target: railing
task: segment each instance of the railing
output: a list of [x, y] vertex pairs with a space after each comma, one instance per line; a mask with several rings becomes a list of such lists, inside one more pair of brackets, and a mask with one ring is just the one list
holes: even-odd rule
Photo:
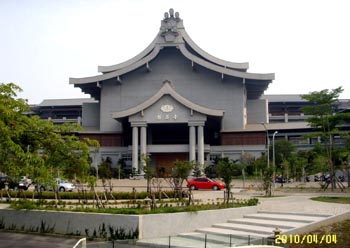
[[[119, 247], [120, 244], [123, 247], [161, 247], [165, 248], [180, 247], [190, 247], [207, 248], [215, 246], [216, 247], [229, 248], [227, 247], [263, 248], [267, 247], [272, 248], [276, 248], [287, 247], [286, 244], [275, 244], [275, 239], [272, 237], [261, 238], [255, 237], [249, 235], [245, 237], [241, 236], [239, 237], [235, 235], [216, 235], [208, 233], [203, 233], [203, 236], [192, 239], [179, 236], [171, 236], [155, 239], [150, 243], [146, 241], [142, 240], [137, 241], [135, 240], [124, 240], [100, 241], [92, 241], [91, 247], [108, 248], [112, 248]], [[77, 242], [77, 244], [72, 248], [78, 248], [81, 243], [81, 248], [87, 248], [86, 243], [86, 238], [83, 238]]]
[[[249, 246], [256, 247], [264, 245], [268, 245], [272, 247], [276, 245], [274, 237], [259, 238], [250, 236], [244, 237], [243, 236], [239, 237], [234, 235], [219, 235], [221, 238], [217, 239], [218, 235], [205, 233], [203, 239], [197, 239], [197, 243], [198, 247], [202, 247], [207, 248], [214, 244], [218, 247], [220, 246], [225, 247], [232, 247]], [[180, 236], [169, 236], [167, 246], [168, 248], [175, 247], [179, 247], [179, 240], [177, 240]], [[283, 243], [278, 245], [274, 247], [284, 247]], [[180, 243], [186, 242], [181, 240]]]
[[86, 248], [87, 246], [86, 242], [86, 238], [83, 238], [79, 240], [73, 247], [74, 248], [78, 248], [78, 247], [81, 243], [81, 248]]
[[214, 247], [212, 246], [225, 248], [232, 247], [251, 247], [260, 248], [268, 246], [269, 247], [286, 247], [286, 244], [276, 244], [274, 236], [264, 238], [250, 235], [246, 236], [241, 236], [226, 234], [197, 233], [193, 237], [190, 233], [188, 237], [187, 235], [171, 236], [154, 239], [150, 242], [146, 240], [140, 240], [136, 242], [136, 247], [162, 247], [166, 248], [179, 247], [196, 247], [201, 248]]

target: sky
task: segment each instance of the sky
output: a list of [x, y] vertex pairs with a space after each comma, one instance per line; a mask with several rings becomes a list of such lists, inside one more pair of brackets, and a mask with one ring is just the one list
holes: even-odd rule
[[304, 94], [325, 89], [334, 89], [342, 85], [344, 92], [340, 95], [340, 99], [350, 99], [350, 2], [345, 0], [210, 0], [86, 0], [0, 0], [0, 83], [15, 83], [24, 90], [18, 96], [27, 99], [30, 104], [37, 104], [46, 99], [81, 98], [90, 97], [69, 83], [69, 77], [84, 77], [98, 75], [97, 65], [107, 66], [121, 63], [135, 56], [142, 51], [151, 43], [158, 32], [165, 12], [172, 8], [179, 13], [187, 32], [195, 43], [207, 52], [216, 57], [233, 62], [249, 62], [250, 67], [248, 71], [254, 73], [275, 73], [275, 79], [264, 94]]

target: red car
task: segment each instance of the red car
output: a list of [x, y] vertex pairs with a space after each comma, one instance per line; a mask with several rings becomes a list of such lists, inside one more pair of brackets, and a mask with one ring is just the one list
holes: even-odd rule
[[205, 189], [220, 190], [225, 188], [225, 184], [221, 182], [214, 181], [208, 178], [204, 177], [199, 177], [201, 178], [194, 178], [188, 181], [187, 186], [188, 188], [192, 190]]

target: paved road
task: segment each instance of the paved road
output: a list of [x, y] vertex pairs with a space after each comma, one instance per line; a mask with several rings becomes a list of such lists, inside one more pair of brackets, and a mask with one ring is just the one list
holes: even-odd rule
[[77, 243], [78, 239], [63, 238], [59, 237], [47, 236], [43, 236], [27, 234], [6, 232], [0, 231], [0, 248], [7, 248], [11, 247], [16, 248], [54, 248], [71, 248]]

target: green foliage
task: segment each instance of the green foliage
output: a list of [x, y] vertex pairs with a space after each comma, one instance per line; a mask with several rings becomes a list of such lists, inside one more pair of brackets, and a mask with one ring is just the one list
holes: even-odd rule
[[112, 240], [122, 240], [137, 239], [139, 235], [139, 231], [138, 228], [135, 228], [135, 230], [131, 230], [127, 231], [123, 228], [119, 227], [120, 228], [115, 228], [114, 226], [110, 226], [109, 224], [108, 228], [109, 234], [109, 239]]
[[151, 158], [148, 156], [144, 154], [141, 154], [141, 160], [143, 161], [144, 165], [142, 168], [142, 169], [144, 173], [144, 177], [147, 181], [147, 192], [151, 192], [151, 186], [150, 182], [152, 178], [154, 178], [156, 174], [155, 169], [155, 168], [151, 166]]
[[[285, 139], [280, 139], [282, 140], [276, 140], [275, 143], [275, 159], [276, 167], [277, 167], [283, 163], [283, 161], [291, 159], [296, 150], [296, 146], [291, 142]], [[270, 159], [274, 159], [272, 157], [272, 147], [270, 147]]]
[[335, 187], [335, 164], [334, 143], [333, 138], [334, 134], [342, 134], [342, 131], [337, 128], [346, 121], [350, 119], [350, 114], [343, 112], [336, 112], [336, 104], [338, 101], [339, 96], [343, 91], [343, 87], [339, 87], [332, 90], [324, 90], [312, 92], [309, 94], [301, 96], [303, 98], [314, 104], [312, 106], [308, 106], [302, 107], [302, 111], [307, 115], [311, 115], [307, 120], [311, 126], [317, 130], [317, 132], [311, 134], [310, 137], [320, 137], [321, 141], [324, 146], [324, 150], [328, 161], [328, 168], [330, 173], [332, 189], [336, 188]]
[[112, 166], [112, 162], [110, 157], [105, 158], [107, 159], [103, 159], [101, 163], [98, 167], [98, 175], [102, 180], [111, 179], [113, 175], [111, 167]]
[[229, 201], [231, 189], [231, 183], [235, 176], [237, 176], [241, 174], [241, 168], [237, 161], [232, 160], [227, 157], [223, 157], [225, 158], [220, 158], [216, 167], [216, 170], [221, 178], [222, 178], [226, 186], [227, 191], [228, 193], [226, 198], [228, 203]]
[[41, 220], [41, 222], [39, 232], [42, 233], [54, 233], [55, 225], [51, 226], [47, 224], [46, 223], [45, 221]]
[[254, 171], [255, 157], [250, 154], [251, 153], [245, 152], [242, 156], [241, 160], [242, 168], [243, 169], [247, 172], [247, 174], [251, 176], [254, 175]]
[[303, 176], [302, 174], [303, 170], [307, 167], [308, 163], [307, 158], [304, 157], [299, 155], [299, 151], [296, 155], [292, 156], [290, 160], [291, 162], [291, 176], [289, 176], [297, 179], [297, 180], [301, 180], [302, 176]]
[[343, 204], [350, 204], [350, 197], [334, 197], [318, 196], [320, 197], [315, 197], [311, 198], [312, 200], [324, 202], [336, 203]]
[[268, 168], [266, 167], [263, 171], [263, 187], [266, 196], [270, 196], [272, 195], [271, 186], [272, 188], [272, 184], [273, 168], [272, 167]]
[[172, 169], [171, 176], [174, 178], [183, 179], [187, 179], [191, 170], [193, 169], [194, 165], [193, 161], [184, 161], [176, 160]]
[[[24, 191], [19, 196], [17, 191], [10, 191], [9, 193], [11, 197], [15, 198], [16, 197], [21, 198], [25, 198], [24, 199], [33, 197], [33, 199], [48, 199], [55, 199], [55, 193], [51, 191], [40, 192], [36, 192]], [[112, 192], [111, 195], [106, 196], [111, 198], [109, 200], [113, 199], [120, 200], [144, 199], [150, 195], [146, 192], [135, 192], [137, 193], [129, 192]], [[60, 192], [60, 200], [74, 200], [82, 198], [82, 192]], [[174, 191], [166, 191], [161, 196], [165, 198], [171, 197], [170, 198], [174, 197]], [[89, 200], [94, 199], [94, 192], [85, 192], [84, 197]], [[100, 198], [104, 198], [104, 192], [96, 192]], [[40, 203], [45, 204], [47, 203], [43, 200]], [[26, 203], [30, 204], [31, 200]], [[14, 206], [17, 202], [13, 202]], [[1, 192], [3, 190], [0, 190], [0, 194]]]
[[174, 186], [175, 191], [175, 195], [176, 193], [177, 197], [182, 198], [182, 186], [184, 181], [187, 180], [188, 176], [189, 176], [190, 172], [194, 167], [194, 162], [192, 161], [183, 161], [177, 160], [174, 162], [174, 166], [172, 167], [171, 176], [171, 180]]
[[0, 160], [0, 171], [12, 176], [19, 176], [20, 168], [25, 165], [25, 162], [27, 158], [26, 153], [26, 149], [20, 141], [28, 128], [29, 124], [27, 118], [21, 113], [29, 111], [29, 108], [26, 100], [17, 98], [17, 93], [22, 91], [20, 87], [12, 83], [7, 84], [0, 84]]
[[273, 168], [272, 166], [268, 168], [267, 165], [267, 156], [263, 153], [259, 158], [255, 160], [254, 165], [256, 169], [256, 173], [258, 173], [259, 172], [263, 183], [262, 186], [266, 196], [271, 196], [272, 190], [271, 192], [272, 180], [273, 172]]
[[302, 96], [303, 99], [307, 100], [312, 103], [314, 103], [314, 105], [302, 107], [302, 111], [307, 115], [312, 115], [307, 120], [311, 125], [313, 127], [317, 128], [321, 130], [322, 134], [325, 134], [335, 129], [337, 125], [341, 123], [343, 115], [341, 114], [334, 114], [335, 106], [338, 100], [339, 95], [343, 92], [342, 86], [332, 90], [325, 89], [324, 90], [312, 92], [308, 94]]
[[90, 167], [89, 153], [99, 148], [99, 142], [87, 139], [81, 140], [75, 134], [80, 128], [78, 124], [72, 124], [54, 125], [52, 121], [42, 120], [37, 116], [29, 116], [24, 114], [30, 110], [26, 100], [17, 98], [17, 92], [21, 91], [20, 87], [12, 83], [7, 84], [0, 84], [0, 171], [11, 177], [18, 178], [19, 176], [26, 175], [30, 177], [37, 183], [42, 183], [51, 184], [54, 177], [60, 176], [69, 179], [78, 179], [84, 182]]
[[4, 220], [2, 217], [0, 220], [0, 230], [5, 229], [5, 225]]
[[[149, 211], [144, 209], [140, 203], [136, 207], [122, 208], [92, 208], [86, 205], [80, 208], [78, 204], [75, 208], [68, 208], [63, 205], [58, 205], [54, 202], [45, 202], [44, 201], [45, 205], [40, 205], [39, 203], [28, 201], [19, 201], [12, 204], [12, 208], [19, 210], [20, 209], [26, 209], [33, 210], [31, 209], [46, 210], [65, 211], [97, 213], [120, 214], [133, 214], [137, 215], [142, 214], [156, 214], [167, 213], [190, 212], [194, 212], [206, 210], [216, 210], [220, 209], [241, 207], [248, 206], [253, 206], [258, 204], [258, 198], [252, 198], [251, 199], [243, 200], [234, 199], [234, 201], [229, 203], [206, 204], [188, 205], [178, 204], [175, 206], [167, 203], [163, 206], [160, 206]], [[101, 226], [96, 232], [95, 238], [103, 233], [106, 233], [106, 227]]]
[[202, 174], [201, 166], [197, 163], [195, 162], [193, 162], [193, 167], [194, 165], [193, 170], [193, 174], [192, 172], [193, 177], [200, 177]]

